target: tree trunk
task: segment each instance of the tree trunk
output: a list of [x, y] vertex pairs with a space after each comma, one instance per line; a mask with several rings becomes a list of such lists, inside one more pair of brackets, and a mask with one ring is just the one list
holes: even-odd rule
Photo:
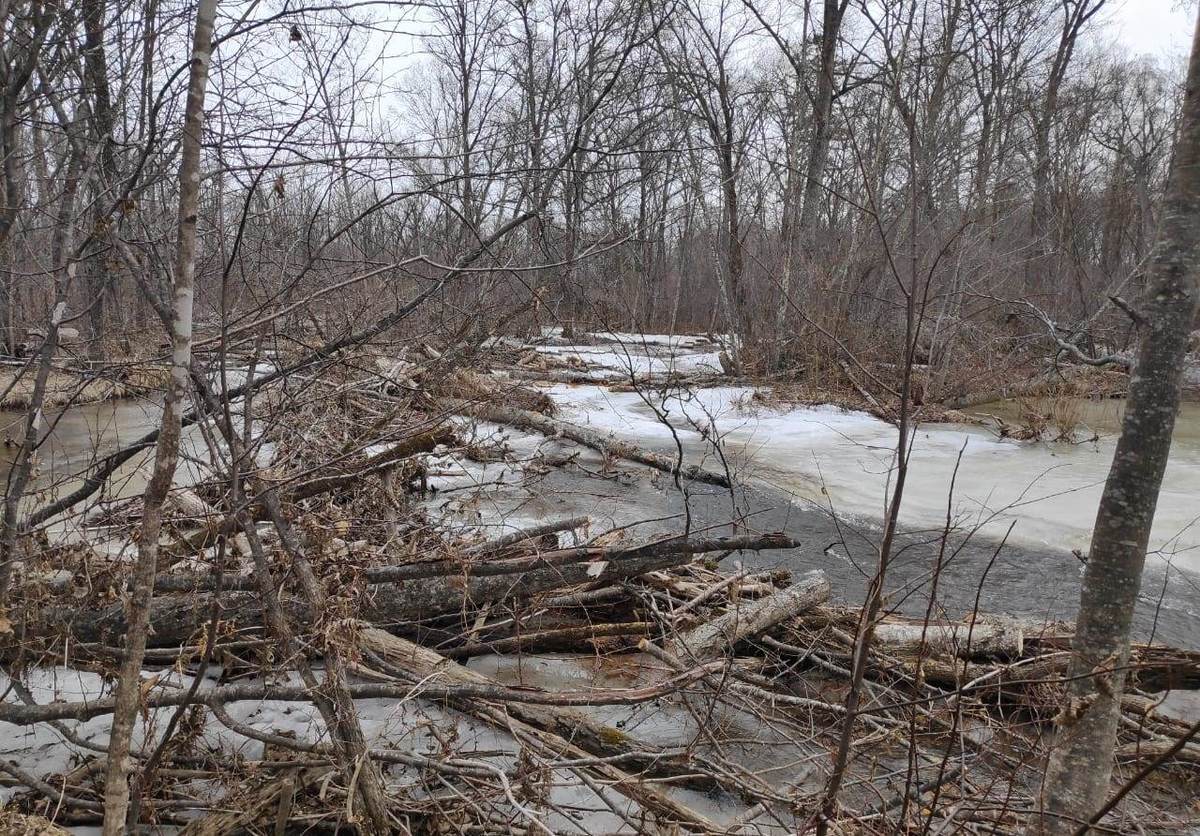
[[112, 141], [113, 118], [105, 46], [106, 0], [84, 0], [81, 4], [85, 27], [84, 73], [91, 96], [92, 137], [100, 146], [98, 157], [98, 174], [94, 179], [92, 222], [95, 239], [88, 248], [84, 263], [85, 304], [89, 305], [90, 338], [88, 342], [88, 357], [96, 362], [103, 358], [103, 339], [105, 334], [106, 304], [110, 281], [103, 242], [105, 227], [109, 222], [107, 202], [114, 185], [116, 167]]
[[668, 649], [673, 655], [685, 660], [707, 661], [731, 651], [739, 642], [757, 635], [784, 621], [809, 610], [827, 601], [831, 591], [830, 584], [823, 572], [813, 570], [792, 585], [759, 600], [734, 602], [725, 614], [676, 638], [669, 643]]
[[144, 515], [138, 543], [138, 556], [128, 608], [128, 628], [125, 657], [122, 661], [109, 747], [105, 792], [104, 836], [118, 836], [125, 831], [129, 799], [130, 744], [141, 695], [140, 673], [146, 645], [157, 563], [163, 504], [173, 481], [179, 452], [183, 407], [189, 382], [192, 340], [192, 315], [200, 177], [201, 137], [204, 120], [204, 105], [217, 0], [200, 0], [197, 10], [181, 148], [179, 183], [178, 237], [174, 282], [171, 380], [165, 398], [152, 475], [144, 493]]
[[825, 0], [823, 7], [823, 17], [819, 71], [817, 75], [813, 106], [813, 133], [805, 168], [804, 189], [799, 222], [799, 232], [805, 245], [811, 241], [812, 232], [815, 225], [824, 187], [824, 174], [828, 159], [831, 134], [832, 107], [834, 96], [834, 75], [837, 43], [848, 0]]
[[1148, 323], [1130, 385], [1128, 404], [1112, 466], [1098, 511], [1082, 592], [1069, 676], [1068, 700], [1057, 720], [1058, 730], [1050, 752], [1038, 813], [1029, 830], [1037, 834], [1068, 834], [1083, 829], [1104, 801], [1112, 771], [1112, 758], [1130, 648], [1131, 621], [1140, 587], [1145, 554], [1181, 395], [1181, 373], [1191, 326], [1197, 311], [1197, 270], [1200, 265], [1200, 25], [1193, 42], [1181, 120], [1166, 197], [1163, 224], [1152, 265], [1146, 314]]
[[[823, 196], [825, 170], [827, 166], [832, 128], [832, 109], [834, 97], [834, 77], [838, 37], [849, 0], [824, 0], [819, 65], [812, 97], [812, 132], [800, 186], [802, 194], [797, 218], [789, 224], [784, 243], [786, 265], [782, 282], [782, 296], [777, 314], [777, 333], [783, 337], [790, 292], [798, 246], [801, 271], [810, 272], [813, 263], [815, 226]], [[803, 63], [793, 59], [793, 66], [798, 74], [803, 70]]]

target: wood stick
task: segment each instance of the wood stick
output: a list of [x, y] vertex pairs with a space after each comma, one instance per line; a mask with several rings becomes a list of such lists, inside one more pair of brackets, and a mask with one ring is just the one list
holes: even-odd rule
[[[379, 569], [363, 603], [363, 617], [376, 624], [407, 622], [462, 610], [484, 602], [523, 599], [555, 589], [597, 582], [609, 583], [686, 563], [696, 554], [734, 550], [792, 549], [799, 544], [794, 539], [778, 533], [721, 538], [691, 539], [674, 537], [634, 547], [582, 547], [560, 550], [528, 558], [518, 558], [495, 570], [482, 563], [473, 571], [458, 565], [458, 575], [449, 575], [445, 564], [437, 565], [437, 576], [420, 564]], [[120, 602], [101, 609], [64, 605], [32, 609], [20, 613], [21, 627], [32, 635], [56, 635], [66, 628], [77, 641], [94, 642], [125, 634], [126, 610]], [[155, 597], [151, 606], [152, 642], [157, 647], [188, 642], [205, 622], [213, 593], [203, 592], [185, 596]], [[224, 622], [245, 627], [262, 623], [262, 605], [257, 594], [249, 590], [233, 590], [220, 596]], [[306, 624], [314, 622], [314, 612], [305, 600], [292, 596], [280, 596], [280, 603], [293, 623]]]
[[802, 613], [828, 600], [832, 587], [823, 572], [812, 571], [799, 578], [794, 584], [764, 598], [751, 601], [734, 601], [725, 614], [674, 639], [667, 649], [672, 655], [687, 659], [707, 660], [723, 655], [733, 648], [738, 642], [764, 632], [779, 623]]
[[727, 475], [692, 464], [681, 465], [674, 458], [642, 449], [612, 436], [599, 433], [531, 411], [496, 404], [444, 399], [442, 402], [449, 411], [469, 415], [551, 437], [565, 438], [608, 455], [642, 464], [690, 482], [698, 482], [731, 489], [732, 483]]

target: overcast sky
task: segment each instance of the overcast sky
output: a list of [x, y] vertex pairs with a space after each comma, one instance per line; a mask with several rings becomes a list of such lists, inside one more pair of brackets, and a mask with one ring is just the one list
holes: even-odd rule
[[1183, 54], [1189, 48], [1196, 15], [1194, 3], [1178, 0], [1109, 0], [1113, 10], [1107, 13], [1115, 39], [1133, 52], [1160, 55]]

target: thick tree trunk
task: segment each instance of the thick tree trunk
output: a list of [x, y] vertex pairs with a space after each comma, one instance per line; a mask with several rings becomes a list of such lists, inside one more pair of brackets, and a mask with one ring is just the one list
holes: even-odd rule
[[[512, 560], [512, 567], [482, 564], [474, 574], [468, 564], [451, 576], [439, 562], [438, 577], [420, 573], [419, 566], [395, 567], [393, 582], [372, 585], [365, 596], [361, 617], [376, 623], [401, 623], [459, 611], [467, 607], [493, 601], [522, 600], [541, 592], [595, 582], [612, 583], [686, 563], [696, 554], [742, 550], [785, 549], [797, 547], [798, 542], [779, 534], [706, 539], [672, 539], [630, 548], [581, 547], [544, 553], [538, 557]], [[105, 609], [45, 608], [20, 626], [30, 634], [52, 634], [66, 626], [75, 639], [82, 642], [111, 641], [133, 629], [134, 622], [124, 607], [118, 604]], [[148, 606], [155, 645], [170, 646], [188, 642], [207, 621], [213, 593], [155, 598]], [[232, 625], [253, 626], [263, 622], [262, 600], [254, 591], [234, 591], [221, 593], [222, 621]], [[317, 616], [306, 601], [290, 596], [281, 598], [280, 604], [294, 624], [312, 624]], [[509, 568], [522, 570], [492, 574]]]
[[128, 606], [128, 627], [125, 656], [122, 660], [109, 746], [105, 793], [104, 836], [118, 836], [125, 831], [129, 800], [130, 745], [141, 694], [140, 673], [148, 636], [163, 505], [172, 484], [179, 455], [183, 408], [189, 383], [192, 339], [192, 316], [200, 178], [201, 136], [217, 0], [200, 0], [196, 15], [179, 172], [178, 237], [174, 275], [171, 381], [165, 398], [152, 475], [144, 493], [144, 515], [138, 543], [138, 556]]
[[813, 134], [805, 167], [803, 196], [799, 221], [799, 233], [805, 246], [810, 243], [823, 196], [824, 186], [824, 173], [827, 166], [832, 128], [832, 109], [834, 97], [834, 78], [838, 39], [848, 0], [824, 0], [820, 59], [813, 104]]
[[[801, 195], [798, 217], [787, 225], [785, 236], [785, 268], [781, 282], [782, 293], [777, 316], [777, 332], [781, 339], [785, 332], [786, 313], [790, 307], [789, 300], [793, 275], [798, 257], [800, 271], [811, 272], [814, 248], [816, 222], [823, 198], [825, 170], [828, 162], [832, 125], [835, 65], [838, 39], [848, 0], [824, 0], [819, 65], [812, 97], [812, 131], [800, 186]], [[799, 74], [804, 66], [794, 61], [793, 66]]]
[[93, 179], [96, 185], [93, 196], [92, 224], [96, 239], [88, 249], [84, 264], [85, 289], [91, 333], [88, 342], [88, 356], [96, 362], [102, 359], [106, 317], [106, 298], [109, 294], [110, 279], [103, 245], [104, 227], [109, 223], [107, 203], [114, 183], [116, 166], [112, 143], [113, 114], [109, 86], [105, 43], [107, 0], [82, 0], [85, 34], [84, 72], [91, 99], [92, 138], [101, 145], [98, 154], [98, 175]]
[[1068, 700], [1059, 717], [1042, 790], [1039, 814], [1031, 824], [1031, 833], [1068, 835], [1085, 826], [1104, 802], [1111, 775], [1114, 744], [1130, 649], [1130, 629], [1156, 504], [1171, 445], [1172, 433], [1181, 395], [1181, 372], [1198, 299], [1197, 271], [1200, 267], [1200, 28], [1198, 24], [1188, 72], [1186, 93], [1167, 192], [1162, 230], [1152, 265], [1146, 313], [1148, 324], [1131, 381], [1128, 404], [1113, 462], [1099, 508], [1083, 585], [1069, 677]]
[[1073, 3], [1063, 2], [1063, 26], [1045, 85], [1045, 97], [1040, 110], [1036, 115], [1033, 128], [1033, 190], [1031, 198], [1030, 230], [1032, 238], [1031, 257], [1026, 267], [1026, 290], [1034, 290], [1039, 282], [1043, 281], [1052, 263], [1051, 186], [1051, 142], [1054, 120], [1059, 117], [1059, 98], [1079, 35], [1085, 25], [1104, 5], [1107, 0], [1077, 0]]

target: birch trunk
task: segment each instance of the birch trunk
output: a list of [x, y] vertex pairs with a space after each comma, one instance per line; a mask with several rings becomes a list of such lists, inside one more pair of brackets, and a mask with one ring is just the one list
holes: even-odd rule
[[1169, 454], [1174, 424], [1181, 397], [1181, 375], [1189, 333], [1197, 311], [1197, 270], [1200, 266], [1200, 25], [1194, 38], [1159, 243], [1152, 262], [1146, 315], [1148, 324], [1130, 384], [1128, 404], [1114, 458], [1098, 511], [1084, 582], [1070, 668], [1067, 701], [1059, 717], [1042, 789], [1039, 808], [1029, 830], [1036, 834], [1067, 834], [1086, 831], [1108, 792], [1117, 727], [1130, 650], [1130, 630], [1158, 495]]
[[200, 0], [196, 15], [179, 170], [178, 237], [174, 281], [171, 379], [164, 403], [160, 434], [157, 440], [152, 474], [144, 494], [144, 515], [139, 539], [138, 556], [128, 608], [128, 629], [125, 655], [121, 667], [110, 739], [105, 791], [104, 836], [117, 836], [125, 831], [129, 801], [130, 741], [138, 712], [140, 693], [140, 672], [146, 644], [158, 553], [163, 504], [172, 485], [178, 459], [184, 401], [188, 387], [192, 340], [192, 315], [200, 176], [201, 135], [204, 119], [204, 102], [210, 61], [217, 0]]

